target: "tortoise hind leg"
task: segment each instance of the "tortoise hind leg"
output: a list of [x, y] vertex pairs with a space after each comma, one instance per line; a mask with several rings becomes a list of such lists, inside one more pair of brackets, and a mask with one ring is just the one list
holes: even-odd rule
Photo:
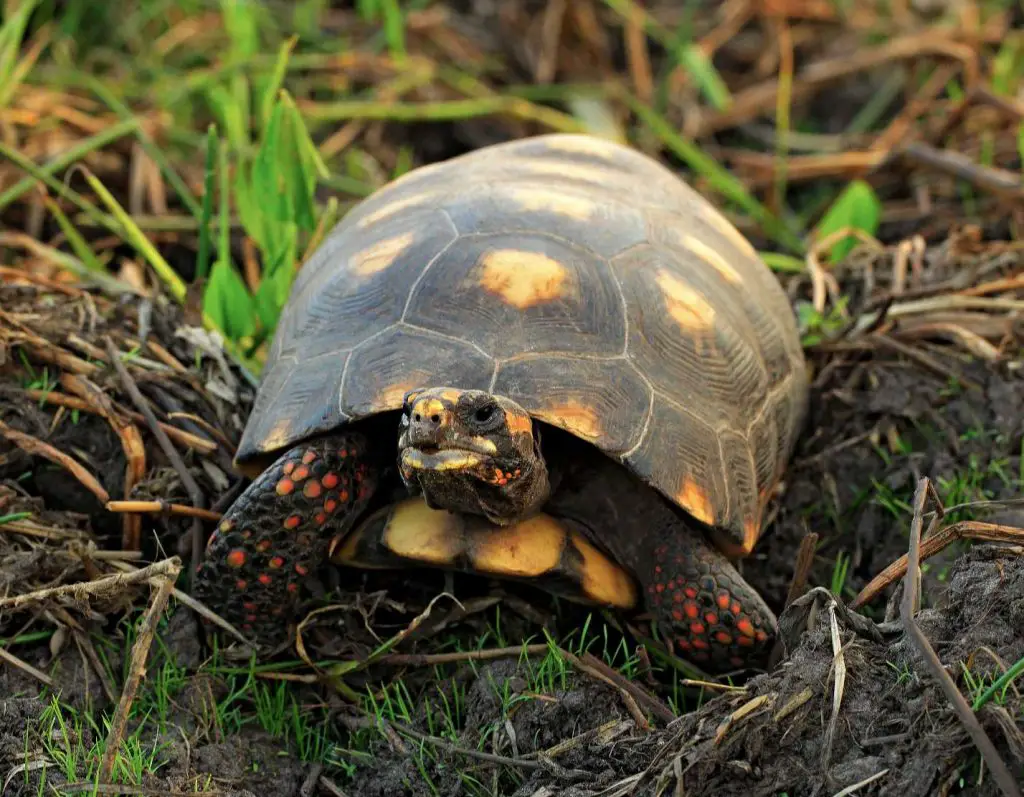
[[713, 672], [765, 665], [776, 632], [777, 622], [775, 616], [755, 589], [745, 581], [730, 561], [707, 544], [699, 530], [691, 528], [675, 528], [648, 534], [646, 540], [638, 540], [634, 550], [641, 553], [637, 574], [644, 586], [647, 606], [657, 619], [660, 635], [681, 656]]
[[286, 641], [290, 616], [297, 603], [299, 581], [324, 560], [331, 538], [348, 530], [366, 506], [376, 488], [377, 473], [367, 457], [367, 440], [359, 433], [342, 433], [301, 444], [287, 451], [249, 485], [223, 516], [221, 523], [208, 540], [204, 559], [197, 565], [192, 594], [265, 649]]

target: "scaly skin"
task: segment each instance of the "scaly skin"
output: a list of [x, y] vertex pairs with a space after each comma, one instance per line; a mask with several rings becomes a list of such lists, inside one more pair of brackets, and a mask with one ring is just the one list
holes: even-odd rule
[[[556, 436], [547, 461], [534, 444], [530, 416], [512, 401], [475, 391], [437, 388], [411, 394], [399, 432], [399, 453], [404, 481], [432, 506], [485, 516], [499, 528], [541, 509], [555, 517], [571, 518], [589, 530], [590, 536], [636, 577], [643, 591], [645, 607], [655, 616], [660, 634], [678, 654], [713, 672], [764, 665], [777, 625], [770, 609], [727, 559], [707, 543], [701, 530], [674, 510], [650, 488], [609, 458], [595, 457], [577, 438]], [[379, 474], [368, 453], [368, 442], [362, 434], [346, 432], [297, 446], [284, 454], [249, 486], [230, 508], [210, 539], [194, 583], [194, 594], [266, 650], [287, 640], [301, 578], [324, 561], [330, 541], [348, 531], [376, 491]], [[554, 494], [549, 493], [549, 467], [557, 476]]]
[[656, 621], [660, 637], [680, 656], [713, 673], [765, 665], [776, 633], [776, 618], [756, 590], [746, 582], [729, 560], [709, 544], [700, 525], [672, 507], [651, 488], [611, 459], [587, 456], [584, 446], [570, 438], [555, 440], [549, 455], [549, 467], [560, 475], [559, 488], [545, 509], [552, 515], [569, 518], [589, 529], [590, 537], [608, 550], [612, 558], [633, 574], [640, 585], [645, 607]]
[[218, 528], [209, 538], [204, 559], [197, 567], [192, 593], [264, 649], [275, 647], [286, 640], [298, 598], [299, 581], [323, 562], [331, 538], [348, 530], [374, 493], [378, 475], [366, 456], [368, 441], [358, 433], [343, 433], [301, 444], [286, 452], [249, 485], [224, 515]]
[[748, 667], [764, 666], [776, 632], [774, 616], [761, 597], [740, 575], [729, 561], [703, 541], [696, 530], [688, 529], [671, 533], [655, 546], [646, 571], [638, 573], [645, 588], [647, 606], [657, 618], [660, 634], [682, 658], [691, 660], [712, 673]]

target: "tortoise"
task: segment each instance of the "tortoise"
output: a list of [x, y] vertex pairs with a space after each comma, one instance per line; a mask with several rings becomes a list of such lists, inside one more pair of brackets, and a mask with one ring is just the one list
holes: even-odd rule
[[412, 170], [354, 206], [300, 270], [280, 319], [235, 461], [251, 482], [225, 513], [194, 573], [193, 593], [264, 649], [287, 644], [300, 583], [324, 561], [359, 568], [433, 567], [520, 580], [583, 603], [649, 613], [668, 649], [711, 672], [760, 665], [777, 631], [775, 616], [732, 563], [753, 550], [807, 412], [807, 374], [794, 314], [782, 287], [742, 234], [700, 194], [657, 160], [621, 143], [583, 134], [546, 134], [492, 145]]

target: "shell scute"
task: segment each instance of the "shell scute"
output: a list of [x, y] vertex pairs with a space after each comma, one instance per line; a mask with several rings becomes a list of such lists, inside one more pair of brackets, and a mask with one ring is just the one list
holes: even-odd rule
[[524, 404], [534, 417], [589, 440], [716, 531], [723, 547], [743, 554], [757, 537], [765, 504], [792, 450], [807, 409], [807, 377], [795, 317], [782, 287], [748, 242], [717, 209], [663, 165], [635, 150], [589, 136], [553, 134], [496, 145], [410, 172], [362, 202], [345, 217], [300, 272], [272, 346], [260, 394], [239, 449], [239, 461], [381, 411], [398, 409], [407, 390], [434, 384], [494, 390]]

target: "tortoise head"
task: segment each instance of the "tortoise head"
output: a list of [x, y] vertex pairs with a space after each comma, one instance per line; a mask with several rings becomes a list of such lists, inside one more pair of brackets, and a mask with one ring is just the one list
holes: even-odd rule
[[508, 525], [533, 514], [546, 502], [550, 491], [547, 468], [534, 433], [534, 424], [528, 412], [509, 398], [477, 390], [436, 387], [406, 393], [400, 424], [398, 445], [400, 472], [407, 487], [414, 492], [421, 492], [431, 508], [482, 515], [495, 524]]

